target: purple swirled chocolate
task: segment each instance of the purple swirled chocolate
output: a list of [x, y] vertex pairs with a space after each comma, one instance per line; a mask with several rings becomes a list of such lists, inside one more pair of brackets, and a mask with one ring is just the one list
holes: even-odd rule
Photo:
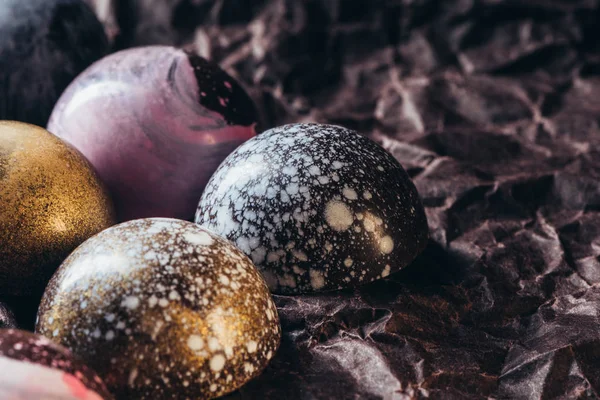
[[172, 47], [152, 46], [122, 51], [100, 60], [85, 71], [66, 90], [54, 110], [47, 129], [75, 146], [90, 160], [111, 192], [116, 204], [119, 220], [125, 220], [153, 216], [192, 219], [196, 205], [207, 182], [222, 160], [241, 143], [256, 135], [257, 112], [253, 103], [241, 86], [217, 65], [200, 57]]

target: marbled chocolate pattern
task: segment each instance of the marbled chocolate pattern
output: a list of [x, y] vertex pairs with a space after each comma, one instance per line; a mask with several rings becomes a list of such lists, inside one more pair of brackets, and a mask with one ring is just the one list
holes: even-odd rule
[[63, 264], [48, 286], [38, 314], [37, 331], [70, 348], [99, 372], [115, 395], [124, 399], [194, 399], [215, 397], [233, 391], [261, 372], [278, 348], [280, 337], [278, 314], [263, 279], [247, 257], [227, 241], [190, 222], [168, 219], [154, 218], [127, 222], [109, 229], [90, 239], [76, 250]]
[[270, 130], [240, 146], [224, 161], [210, 181], [200, 201], [196, 216], [197, 223], [231, 240], [250, 257], [263, 274], [271, 290], [283, 293], [293, 293], [336, 289], [368, 282], [387, 276], [410, 263], [425, 247], [428, 236], [427, 221], [417, 191], [400, 164], [377, 144], [353, 131], [332, 125], [306, 124], [292, 124]]
[[49, 130], [74, 145], [90, 160], [108, 186], [115, 200], [119, 221], [143, 217], [173, 217], [191, 220], [198, 200], [208, 180], [223, 159], [242, 142], [254, 136], [257, 114], [253, 103], [241, 87], [214, 63], [172, 47], [154, 46], [125, 50], [105, 58], [90, 67], [71, 84], [57, 104], [48, 126]]

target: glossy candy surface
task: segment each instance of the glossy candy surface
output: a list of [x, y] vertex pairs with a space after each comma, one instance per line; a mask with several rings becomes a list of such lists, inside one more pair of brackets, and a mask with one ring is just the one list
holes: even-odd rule
[[105, 190], [89, 164], [80, 153], [43, 129], [33, 125], [14, 122], [0, 121], [0, 296], [33, 294], [41, 295], [44, 287], [58, 266], [73, 249], [91, 236], [114, 224], [114, 210]]
[[102, 26], [88, 5], [82, 0], [1, 0], [0, 8], [0, 119], [16, 120], [45, 126], [56, 102], [63, 91], [78, 74], [108, 51], [108, 43]]
[[53, 343], [45, 337], [20, 330], [0, 329], [0, 399], [15, 400], [109, 400], [113, 399], [97, 374], [90, 369], [66, 349]]
[[144, 217], [173, 217], [191, 220], [198, 200], [208, 180], [223, 159], [242, 142], [254, 136], [257, 117], [254, 105], [243, 89], [228, 75], [215, 64], [202, 58], [171, 47], [153, 46], [127, 50], [108, 56], [88, 69], [74, 81], [62, 96], [54, 111], [48, 127], [51, 132], [73, 144], [90, 160], [108, 186], [115, 200], [118, 217], [121, 221]]
[[281, 337], [277, 312], [263, 279], [247, 257], [227, 241], [190, 222], [159, 218], [152, 218], [127, 222], [104, 231], [83, 244], [66, 260], [48, 286], [39, 310], [37, 331], [70, 348], [97, 370], [117, 397], [127, 399], [214, 398], [234, 390], [262, 371], [277, 349]]
[[210, 181], [200, 201], [196, 217], [197, 223], [231, 240], [252, 259], [262, 273], [273, 292], [292, 293], [336, 289], [368, 282], [387, 276], [410, 263], [425, 247], [428, 235], [427, 221], [416, 189], [401, 165], [388, 153], [375, 143], [353, 131], [336, 126], [313, 124], [292, 124], [270, 130], [242, 145], [224, 161]]

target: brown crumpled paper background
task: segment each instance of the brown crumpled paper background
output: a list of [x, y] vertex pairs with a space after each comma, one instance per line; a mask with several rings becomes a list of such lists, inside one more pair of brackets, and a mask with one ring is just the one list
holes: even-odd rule
[[247, 87], [261, 109], [265, 128], [293, 121], [317, 121], [344, 125], [371, 136], [389, 150], [411, 174], [426, 206], [432, 237], [429, 247], [413, 265], [390, 278], [352, 291], [276, 298], [285, 334], [281, 349], [264, 374], [230, 397], [244, 399], [469, 399], [492, 398], [537, 399], [600, 398], [600, 41], [600, 1], [588, 0], [121, 0], [111, 9], [104, 0], [88, 0], [97, 4], [117, 48], [158, 43], [185, 46], [217, 61]]

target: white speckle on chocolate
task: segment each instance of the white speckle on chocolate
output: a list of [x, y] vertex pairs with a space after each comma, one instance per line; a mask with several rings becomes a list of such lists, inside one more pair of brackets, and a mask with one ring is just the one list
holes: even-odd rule
[[220, 275], [218, 279], [224, 286], [228, 286], [230, 285], [230, 281], [228, 277], [225, 275]]
[[325, 218], [328, 224], [333, 230], [338, 231], [343, 231], [348, 229], [352, 225], [353, 221], [353, 217], [348, 206], [344, 203], [337, 200], [333, 200], [328, 202], [325, 209]]
[[204, 341], [202, 337], [198, 335], [191, 335], [188, 339], [187, 344], [188, 346], [191, 350], [196, 352], [202, 350], [204, 347]]
[[[151, 399], [162, 398], [208, 398], [229, 393], [260, 373], [278, 346], [281, 332], [276, 310], [264, 281], [248, 257], [226, 240], [190, 222], [159, 218], [132, 221], [110, 228], [84, 243], [63, 263], [48, 286], [40, 307], [37, 330], [72, 349], [105, 377], [115, 395], [121, 398]], [[259, 249], [260, 239], [248, 234], [242, 242], [251, 250]], [[85, 300], [87, 307], [79, 307]]]
[[163, 298], [158, 301], [159, 306], [163, 308], [167, 307], [169, 305], [169, 301], [167, 299]]
[[139, 306], [140, 302], [139, 298], [135, 296], [128, 296], [122, 301], [121, 306], [129, 309], [134, 310]]
[[135, 383], [135, 381], [138, 375], [138, 371], [137, 368], [133, 368], [130, 373], [129, 376], [128, 381], [128, 385], [131, 387], [133, 387]]
[[211, 337], [208, 341], [208, 345], [210, 350], [214, 352], [223, 348], [217, 338]]
[[343, 190], [343, 194], [347, 199], [352, 200], [356, 200], [358, 197], [356, 191], [351, 188], [347, 187], [346, 186]]
[[213, 356], [210, 361], [210, 369], [216, 372], [221, 371], [225, 365], [226, 360], [224, 356], [219, 354], [214, 356]]
[[362, 222], [363, 222], [364, 229], [368, 232], [371, 233], [375, 232], [376, 228], [376, 224], [375, 219], [373, 215], [369, 213], [366, 213]]
[[387, 254], [391, 253], [393, 250], [394, 245], [393, 241], [390, 236], [385, 236], [380, 239], [380, 249], [382, 253]]
[[387, 277], [390, 273], [390, 265], [386, 265], [381, 275], [383, 276], [381, 277]]
[[323, 288], [325, 284], [325, 280], [322, 272], [319, 271], [311, 268], [310, 273], [310, 279], [312, 287], [316, 290]]
[[213, 241], [209, 234], [205, 232], [200, 232], [196, 233], [189, 233], [185, 235], [185, 240], [186, 240], [192, 244], [198, 245], [209, 246], [213, 243]]
[[249, 353], [253, 353], [256, 352], [258, 344], [256, 341], [255, 341], [252, 340], [247, 343], [247, 348]]
[[157, 305], [158, 301], [157, 297], [154, 295], [152, 295], [148, 300], [148, 304], [150, 308], [152, 308]]
[[426, 216], [415, 187], [399, 163], [377, 144], [355, 132], [338, 126], [314, 124], [291, 124], [269, 130], [241, 145], [223, 162], [206, 187], [196, 213], [196, 223], [232, 241], [253, 260], [273, 292], [294, 293], [336, 289], [366, 283], [382, 277], [382, 270], [389, 264], [389, 274], [409, 264], [425, 246], [428, 235]]
[[330, 181], [328, 176], [319, 176], [318, 179], [319, 183], [323, 185], [325, 185], [329, 183], [329, 181]]

